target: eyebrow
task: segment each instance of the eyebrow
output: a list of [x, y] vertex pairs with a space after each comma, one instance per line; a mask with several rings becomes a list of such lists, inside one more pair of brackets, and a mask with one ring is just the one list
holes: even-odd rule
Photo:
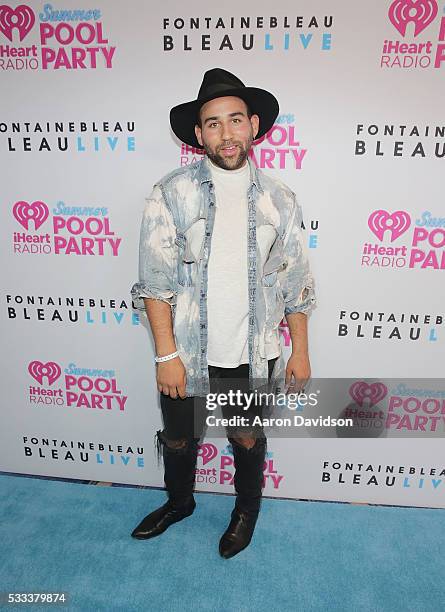
[[[239, 115], [245, 116], [245, 113], [241, 111], [237, 111], [232, 113], [231, 114], [230, 112], [229, 117], [233, 117]], [[204, 122], [204, 124], [207, 124], [207, 122], [217, 120], [219, 119], [219, 116], [214, 116], [212, 117], [208, 117]]]

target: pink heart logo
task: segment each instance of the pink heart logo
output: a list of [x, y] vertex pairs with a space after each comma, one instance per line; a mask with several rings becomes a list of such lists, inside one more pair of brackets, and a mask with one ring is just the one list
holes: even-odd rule
[[13, 208], [13, 214], [17, 221], [27, 230], [29, 229], [29, 221], [33, 219], [35, 230], [36, 230], [45, 222], [48, 216], [49, 212], [47, 205], [41, 201], [35, 201], [30, 204], [25, 201], [18, 201]]
[[436, 18], [438, 11], [437, 0], [395, 0], [390, 6], [388, 14], [391, 22], [403, 37], [406, 35], [408, 23], [413, 22], [415, 26], [414, 36], [416, 36], [424, 30]]
[[216, 457], [218, 452], [216, 446], [210, 443], [206, 443], [198, 446], [198, 454], [202, 459], [204, 465], [209, 462]]
[[411, 222], [410, 216], [404, 211], [396, 211], [391, 214], [384, 210], [380, 209], [373, 212], [368, 219], [368, 225], [371, 230], [377, 237], [381, 241], [383, 241], [385, 231], [390, 231], [391, 235], [391, 242], [392, 242], [405, 232], [407, 231], [410, 226]]
[[386, 386], [382, 383], [376, 383], [368, 384], [363, 381], [358, 381], [350, 386], [349, 392], [354, 401], [362, 408], [364, 400], [368, 400], [370, 407], [376, 404], [386, 396], [388, 391]]
[[43, 384], [43, 377], [47, 377], [48, 383], [50, 385], [56, 380], [58, 379], [61, 374], [61, 368], [57, 363], [53, 362], [42, 363], [42, 362], [36, 360], [31, 362], [28, 367], [28, 371], [35, 380], [41, 384]]
[[19, 33], [19, 40], [22, 41], [32, 28], [35, 22], [35, 15], [31, 8], [25, 5], [20, 5], [13, 9], [6, 5], [0, 5], [0, 30], [8, 40], [12, 42], [12, 31], [15, 27]]

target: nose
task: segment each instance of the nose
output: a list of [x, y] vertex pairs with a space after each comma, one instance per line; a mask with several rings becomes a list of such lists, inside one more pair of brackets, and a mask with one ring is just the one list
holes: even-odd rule
[[232, 126], [230, 121], [222, 123], [222, 132], [221, 136], [223, 141], [230, 141], [232, 138]]

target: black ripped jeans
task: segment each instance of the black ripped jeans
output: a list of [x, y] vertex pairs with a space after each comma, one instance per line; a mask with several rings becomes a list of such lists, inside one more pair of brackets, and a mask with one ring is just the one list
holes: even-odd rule
[[[177, 441], [186, 439], [187, 441], [200, 440], [206, 430], [206, 418], [213, 413], [207, 407], [206, 398], [192, 397], [174, 399], [161, 393], [160, 400], [164, 429], [162, 433], [164, 438], [170, 441]], [[234, 394], [239, 390], [240, 394], [235, 398], [238, 400], [253, 391], [249, 391], [249, 364], [242, 364], [236, 368], [225, 368], [213, 366], [208, 366], [211, 394], [229, 394], [231, 390]], [[236, 405], [222, 405], [222, 418], [229, 419], [235, 416], [245, 419], [240, 423], [226, 426], [227, 437], [232, 438], [238, 435], [249, 434], [256, 438], [266, 438], [261, 425], [251, 425], [255, 416], [261, 417], [263, 406], [253, 401], [247, 410], [242, 409], [247, 405], [242, 401], [236, 401]], [[268, 375], [270, 380], [273, 368], [277, 358], [268, 361]]]
[[[266, 454], [267, 442], [262, 426], [252, 422], [256, 416], [262, 416], [263, 406], [261, 402], [249, 400], [256, 396], [255, 392], [249, 390], [249, 364], [243, 364], [236, 368], [223, 368], [209, 365], [210, 393], [225, 394], [240, 392], [233, 405], [225, 405], [221, 398], [214, 396], [215, 403], [222, 406], [222, 419], [243, 418], [248, 422], [240, 425], [236, 419], [234, 425], [223, 423], [224, 427], [219, 435], [226, 435], [232, 446], [235, 467], [234, 484], [236, 495], [235, 507], [256, 519], [260, 509], [264, 479], [263, 471]], [[208, 408], [207, 398], [190, 397], [173, 399], [161, 393], [161, 406], [164, 425], [164, 431], [158, 431], [155, 435], [158, 460], [163, 456], [164, 462], [164, 481], [172, 503], [182, 504], [189, 501], [193, 495], [199, 442], [205, 433], [207, 416], [212, 413]], [[270, 381], [276, 358], [268, 361], [268, 377]]]

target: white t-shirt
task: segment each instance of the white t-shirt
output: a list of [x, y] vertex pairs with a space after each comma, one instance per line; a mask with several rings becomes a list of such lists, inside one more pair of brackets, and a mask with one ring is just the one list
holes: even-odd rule
[[[249, 362], [248, 347], [248, 318], [249, 312], [248, 289], [248, 248], [247, 235], [248, 213], [247, 191], [250, 179], [250, 171], [247, 160], [242, 168], [235, 170], [225, 170], [215, 165], [208, 159], [215, 188], [215, 219], [211, 242], [211, 249], [208, 265], [208, 287], [207, 298], [208, 320], [208, 365], [230, 368], [234, 368]], [[269, 359], [278, 356], [279, 350], [275, 342], [273, 347], [268, 348]]]

